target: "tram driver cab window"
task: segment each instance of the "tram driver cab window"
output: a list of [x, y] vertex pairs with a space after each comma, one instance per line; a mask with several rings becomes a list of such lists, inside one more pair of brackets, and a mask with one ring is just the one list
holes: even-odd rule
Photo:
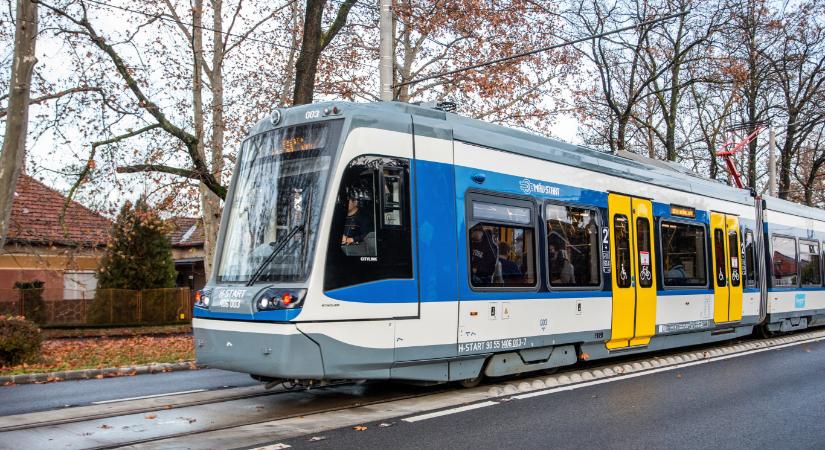
[[363, 155], [355, 158], [347, 164], [342, 176], [335, 201], [328, 246], [324, 282], [325, 291], [383, 279], [412, 278], [412, 246], [409, 203], [409, 161], [405, 159], [391, 158], [373, 155]]
[[347, 255], [370, 256], [376, 256], [375, 223], [375, 205], [373, 200], [372, 181], [366, 177], [360, 179], [354, 184], [346, 188], [346, 213], [343, 232], [341, 236], [341, 248]]

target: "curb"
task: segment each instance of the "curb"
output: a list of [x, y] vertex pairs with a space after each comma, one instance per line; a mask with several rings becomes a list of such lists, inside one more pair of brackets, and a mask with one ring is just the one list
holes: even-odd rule
[[197, 370], [206, 366], [197, 364], [194, 360], [171, 363], [152, 363], [143, 365], [95, 369], [74, 370], [43, 373], [21, 374], [16, 375], [0, 376], [0, 386], [18, 384], [37, 384], [62, 381], [95, 379], [161, 373], [188, 370]]
[[786, 345], [792, 345], [813, 339], [820, 340], [825, 340], [825, 330], [820, 329], [799, 334], [780, 336], [763, 340], [740, 343], [731, 343], [727, 345], [665, 356], [661, 356], [620, 364], [610, 365], [609, 360], [605, 360], [606, 365], [591, 369], [586, 369], [567, 372], [544, 379], [537, 377], [523, 381], [515, 381], [493, 386], [488, 388], [486, 394], [490, 398], [511, 396], [544, 390], [562, 388], [586, 382], [610, 378], [674, 366], [679, 366], [702, 360], [714, 360], [718, 358], [758, 349], [767, 350]]

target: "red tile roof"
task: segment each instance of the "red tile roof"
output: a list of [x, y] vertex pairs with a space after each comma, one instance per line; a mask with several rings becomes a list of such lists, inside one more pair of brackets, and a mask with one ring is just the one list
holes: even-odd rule
[[27, 175], [21, 174], [18, 179], [14, 197], [7, 239], [12, 242], [46, 245], [63, 245], [92, 247], [105, 245], [112, 226], [111, 220], [74, 201], [69, 203], [65, 216], [65, 233], [59, 222], [59, 217], [66, 198], [62, 194]]
[[192, 247], [203, 246], [205, 241], [204, 238], [202, 222], [201, 218], [189, 217], [174, 217], [168, 220], [171, 225], [170, 239], [173, 247]]

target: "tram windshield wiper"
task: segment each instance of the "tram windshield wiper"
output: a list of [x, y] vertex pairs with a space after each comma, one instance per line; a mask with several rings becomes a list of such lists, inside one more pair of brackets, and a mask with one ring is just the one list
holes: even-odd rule
[[269, 244], [274, 247], [272, 251], [262, 262], [246, 284], [246, 286], [252, 286], [262, 274], [264, 270], [285, 247], [298, 232], [302, 232], [305, 228], [303, 223], [298, 225], [296, 225], [279, 243], [273, 242]]

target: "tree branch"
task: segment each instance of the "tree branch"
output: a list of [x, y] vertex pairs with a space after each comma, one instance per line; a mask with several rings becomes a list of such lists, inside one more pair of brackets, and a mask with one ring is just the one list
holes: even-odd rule
[[84, 29], [85, 33], [98, 48], [107, 54], [133, 94], [138, 99], [139, 105], [155, 118], [161, 128], [184, 143], [199, 179], [211, 190], [223, 198], [226, 190], [209, 170], [204, 160], [198, 153], [198, 140], [195, 136], [172, 123], [161, 110], [159, 106], [150, 100], [141, 89], [137, 80], [132, 76], [131, 71], [115, 49], [104, 40], [87, 19], [85, 6], [81, 1], [80, 6], [83, 10], [83, 18], [77, 19], [61, 9], [38, 0], [33, 0]]
[[135, 130], [126, 133], [106, 140], [98, 141], [92, 143], [90, 153], [86, 163], [80, 173], [77, 179], [68, 192], [59, 216], [59, 222], [65, 236], [67, 232], [65, 226], [65, 213], [77, 190], [84, 181], [90, 171], [94, 166], [94, 160], [96, 153], [98, 147], [108, 145], [122, 141], [159, 127], [159, 124], [152, 124], [145, 127]]
[[[136, 165], [124, 166], [120, 166], [116, 168], [117, 173], [133, 173], [156, 172], [171, 174], [196, 180], [200, 180], [197, 171], [193, 170], [158, 164], [134, 164]], [[224, 193], [222, 197], [226, 194]]]
[[340, 7], [333, 22], [325, 33], [323, 33], [321, 41], [321, 53], [330, 44], [336, 35], [345, 24], [349, 13], [352, 7], [358, 0], [346, 0]]
[[[67, 89], [62, 91], [44, 95], [30, 100], [29, 105], [42, 103], [48, 100], [57, 99], [67, 95], [83, 92], [94, 92], [103, 93], [102, 88], [98, 87], [74, 87], [76, 88]], [[0, 108], [0, 118], [5, 117], [8, 112], [6, 108]]]

